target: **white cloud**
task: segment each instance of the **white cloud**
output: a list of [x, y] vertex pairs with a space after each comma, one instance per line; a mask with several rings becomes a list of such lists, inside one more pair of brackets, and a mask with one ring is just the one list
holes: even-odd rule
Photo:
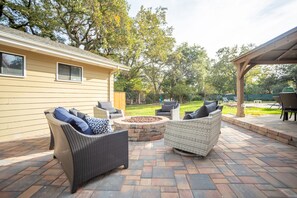
[[259, 45], [289, 30], [297, 25], [297, 0], [284, 0], [286, 1], [277, 0], [197, 0], [127, 0], [131, 7], [130, 15], [135, 16], [142, 4], [145, 7], [151, 7], [155, 8], [160, 6], [168, 8], [167, 13], [167, 18], [168, 24], [174, 28], [173, 36], [175, 37], [178, 43], [187, 42], [191, 44], [198, 44], [206, 49], [210, 57], [214, 58], [216, 51], [221, 47], [238, 45], [252, 43]]

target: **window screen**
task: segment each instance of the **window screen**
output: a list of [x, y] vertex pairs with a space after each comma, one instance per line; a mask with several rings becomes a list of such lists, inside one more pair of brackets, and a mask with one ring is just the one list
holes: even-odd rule
[[82, 68], [59, 63], [58, 66], [58, 80], [64, 80], [80, 82], [82, 81]]
[[1, 52], [0, 53], [0, 74], [18, 76], [24, 76], [24, 57], [22, 56], [12, 54]]

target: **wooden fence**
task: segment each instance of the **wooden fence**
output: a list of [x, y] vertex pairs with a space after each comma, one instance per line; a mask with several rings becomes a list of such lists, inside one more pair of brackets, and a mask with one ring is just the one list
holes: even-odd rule
[[121, 109], [125, 111], [126, 105], [126, 96], [125, 92], [114, 92], [114, 107], [118, 109]]

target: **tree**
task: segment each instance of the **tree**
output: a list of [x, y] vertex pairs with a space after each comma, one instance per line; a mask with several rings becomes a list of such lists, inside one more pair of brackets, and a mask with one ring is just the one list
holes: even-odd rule
[[195, 94], [203, 94], [205, 85], [205, 79], [209, 65], [209, 60], [206, 51], [201, 47], [197, 45], [190, 46], [188, 43], [184, 43], [176, 47], [175, 51], [170, 55], [168, 61], [167, 60], [168, 69], [165, 76], [166, 76], [165, 80], [163, 84], [163, 88], [164, 92], [169, 92], [171, 95], [171, 97], [175, 97], [175, 92], [173, 90], [175, 86], [180, 84], [189, 87], [192, 92], [188, 94], [192, 94], [195, 89]]
[[188, 85], [179, 83], [180, 84], [175, 85], [172, 89], [172, 93], [177, 97], [178, 97], [178, 101], [181, 103], [183, 102], [183, 98], [186, 96], [188, 96], [193, 92], [192, 88]]
[[55, 35], [55, 31], [59, 25], [59, 24], [54, 18], [50, 9], [48, 9], [46, 0], [1, 0], [0, 5], [0, 24], [4, 25], [20, 30], [24, 31], [31, 34], [40, 36], [44, 37], [48, 37], [53, 40], [57, 40], [57, 36]]
[[[128, 38], [129, 40], [127, 48], [123, 49], [119, 55], [119, 59], [121, 63], [130, 66], [130, 71], [120, 73], [117, 77], [116, 83], [123, 81], [127, 82], [124, 88], [125, 92], [132, 92], [127, 96], [135, 97], [134, 93], [138, 93], [138, 102], [140, 97], [141, 92], [147, 92], [150, 86], [155, 95], [159, 95], [164, 77], [164, 71], [166, 68], [166, 62], [169, 52], [173, 49], [174, 40], [171, 36], [172, 32], [172, 28], [167, 26], [165, 15], [166, 15], [166, 9], [162, 8], [158, 8], [154, 11], [150, 8], [141, 7], [141, 9], [133, 20], [133, 24], [131, 27], [130, 33]], [[142, 81], [141, 86], [135, 84], [133, 85], [130, 83], [135, 83], [139, 84], [140, 80]], [[148, 81], [148, 84], [144, 83]], [[133, 89], [137, 87], [137, 90]]]
[[77, 0], [73, 1], [65, 0], [2, 0], [0, 8], [0, 15], [2, 24], [33, 34], [46, 37], [77, 47], [111, 58], [115, 58], [120, 51], [128, 45], [128, 39], [131, 27], [131, 19], [128, 15], [128, 6], [125, 0]]
[[126, 1], [122, 0], [78, 0], [74, 1], [62, 0], [51, 0], [50, 2], [52, 10], [58, 20], [62, 25], [58, 32], [70, 41], [70, 44], [76, 47], [80, 47], [86, 50], [108, 57], [115, 58], [117, 53], [124, 47], [127, 45], [131, 24], [131, 19], [128, 15], [128, 10]]
[[297, 88], [297, 66], [296, 64], [293, 64], [289, 65], [284, 65], [280, 66], [281, 74], [280, 79], [281, 81], [291, 83], [295, 88], [296, 90]]
[[161, 7], [157, 8], [154, 13], [151, 8], [146, 9], [142, 6], [136, 17], [136, 27], [141, 39], [144, 43], [145, 48], [141, 53], [140, 57], [141, 61], [140, 65], [143, 72], [149, 82], [152, 86], [155, 94], [159, 95], [162, 83], [164, 80], [166, 67], [166, 63], [168, 56], [172, 49], [175, 41], [172, 35], [172, 28], [167, 26], [166, 17], [166, 9]]
[[209, 82], [216, 90], [218, 94], [234, 93], [235, 95], [236, 91], [236, 75], [237, 75], [235, 67], [231, 61], [240, 55], [248, 51], [252, 48], [254, 48], [254, 44], [249, 44], [247, 45], [237, 46], [237, 45], [233, 47], [225, 47], [218, 50], [216, 54], [218, 59], [218, 60], [214, 62], [210, 70], [209, 79], [208, 83]]
[[297, 75], [297, 71], [294, 72], [294, 69], [296, 69], [296, 65], [260, 65], [262, 66], [257, 66], [255, 67], [246, 74], [246, 83], [245, 92], [247, 93], [268, 94], [277, 93], [281, 92], [283, 88], [289, 86], [289, 84], [293, 85], [294, 87], [294, 75], [296, 76]]

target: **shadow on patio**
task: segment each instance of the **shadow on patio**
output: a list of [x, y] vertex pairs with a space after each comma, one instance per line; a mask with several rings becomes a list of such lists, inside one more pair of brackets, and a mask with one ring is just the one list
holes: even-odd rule
[[218, 143], [206, 158], [190, 157], [182, 157], [172, 152], [172, 148], [164, 146], [163, 140], [147, 142], [129, 142], [129, 154], [130, 164], [128, 169], [118, 168], [111, 172], [95, 178], [88, 182], [72, 195], [69, 191], [69, 184], [57, 160], [52, 159], [52, 151], [48, 151], [49, 138], [33, 139], [11, 142], [1, 143], [0, 176], [0, 197], [59, 197], [164, 197], [272, 197], [288, 197], [297, 196], [297, 148], [230, 124], [223, 122], [221, 135]]

